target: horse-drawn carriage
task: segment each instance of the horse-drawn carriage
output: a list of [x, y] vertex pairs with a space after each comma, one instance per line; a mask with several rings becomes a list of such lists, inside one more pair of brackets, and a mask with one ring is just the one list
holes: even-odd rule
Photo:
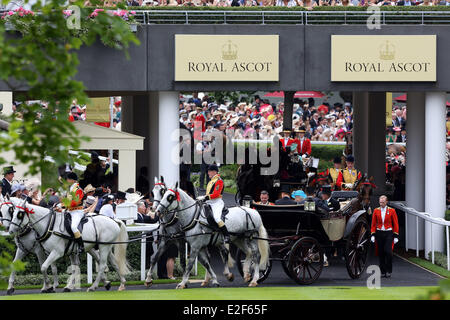
[[[355, 191], [340, 191], [332, 193], [332, 197], [340, 202], [341, 208], [335, 212], [327, 212], [308, 199], [304, 204], [290, 205], [262, 205], [244, 200], [244, 204], [256, 209], [259, 213], [268, 232], [271, 256], [267, 268], [261, 271], [258, 282], [262, 282], [268, 277], [274, 261], [280, 261], [284, 270], [288, 276], [301, 285], [310, 284], [318, 279], [323, 270], [325, 249], [339, 249], [343, 252], [348, 273], [351, 278], [359, 278], [365, 269], [368, 250], [370, 233], [368, 213], [361, 204], [361, 195]], [[236, 256], [239, 271], [242, 275], [242, 262], [244, 255], [242, 251], [238, 250]]]

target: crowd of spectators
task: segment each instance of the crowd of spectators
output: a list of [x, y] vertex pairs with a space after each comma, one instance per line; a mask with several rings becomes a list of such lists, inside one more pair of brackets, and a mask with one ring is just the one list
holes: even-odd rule
[[[203, 121], [202, 135], [204, 140], [208, 138], [213, 131], [220, 131], [227, 135], [231, 134], [233, 139], [244, 139], [271, 140], [276, 135], [280, 135], [283, 129], [284, 102], [272, 103], [267, 100], [263, 100], [257, 95], [251, 98], [252, 102], [215, 101], [205, 93], [200, 99], [198, 94], [194, 93], [192, 97], [184, 101], [180, 101], [179, 110], [182, 126], [194, 132], [194, 138], [201, 138], [195, 136], [196, 132], [195, 127], [196, 121]], [[350, 131], [353, 126], [353, 113], [351, 103], [347, 102], [343, 104], [338, 102], [331, 105], [325, 101], [317, 107], [313, 98], [303, 100], [294, 98], [292, 124], [292, 130], [302, 128], [306, 129], [305, 137], [314, 141], [345, 141], [346, 132]]]
[[[127, 0], [125, 5], [134, 7], [139, 6], [203, 6], [226, 7], [234, 7], [243, 6], [247, 7], [254, 6], [264, 6], [293, 7], [303, 7], [307, 9], [311, 9], [317, 6], [417, 6], [435, 6], [437, 5], [450, 6], [450, 0], [420, 0], [416, 1], [406, 0], [302, 0], [219, 0]], [[113, 6], [116, 1], [107, 1], [107, 4]], [[89, 1], [86, 1], [85, 5], [89, 5]]]

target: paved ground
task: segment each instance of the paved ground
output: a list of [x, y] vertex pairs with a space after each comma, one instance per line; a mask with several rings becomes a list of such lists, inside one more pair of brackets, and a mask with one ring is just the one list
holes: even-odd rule
[[[395, 256], [393, 262], [393, 273], [391, 278], [381, 278], [381, 286], [435, 286], [442, 278], [399, 257]], [[351, 279], [347, 273], [345, 262], [338, 258], [331, 258], [329, 267], [324, 267], [320, 277], [312, 286], [356, 286], [365, 287], [369, 274], [363, 274], [360, 279]], [[279, 262], [274, 262], [271, 273], [266, 281], [261, 284], [261, 286], [279, 286], [294, 287], [298, 285], [285, 274]], [[222, 275], [223, 265], [217, 254], [212, 252], [212, 258], [213, 268], [218, 275], [220, 284], [224, 287], [237, 287], [246, 286], [239, 274], [235, 266], [232, 271], [235, 275], [235, 281], [230, 283]], [[154, 289], [171, 289], [175, 288], [176, 284], [159, 284], [152, 287]], [[234, 206], [234, 197], [225, 193], [225, 202], [230, 206]], [[368, 265], [377, 264], [377, 258], [370, 252]], [[39, 293], [39, 290], [17, 290], [15, 294], [35, 293]], [[138, 286], [127, 286], [128, 290], [136, 290], [145, 289], [144, 285]], [[200, 281], [195, 281], [189, 287], [200, 287]], [[0, 295], [5, 295], [6, 291], [1, 291]], [[62, 293], [62, 288], [57, 290]]]

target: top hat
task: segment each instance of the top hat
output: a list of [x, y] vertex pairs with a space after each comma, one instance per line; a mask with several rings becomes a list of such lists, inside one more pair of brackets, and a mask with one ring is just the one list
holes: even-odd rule
[[300, 127], [300, 128], [295, 130], [296, 133], [305, 133], [306, 131], [304, 127]]
[[125, 192], [119, 191], [117, 191], [116, 195], [116, 199], [121, 200], [127, 200], [126, 197], [126, 196]]
[[214, 171], [218, 172], [219, 170], [218, 166], [214, 164], [210, 164], [212, 165], [209, 165], [207, 170], [210, 171]]
[[292, 130], [285, 129], [280, 132], [285, 133], [289, 133], [290, 135], [291, 131]]
[[321, 191], [323, 194], [327, 194], [330, 195], [331, 193], [331, 186], [329, 185], [324, 185], [323, 187], [322, 185]]
[[281, 190], [279, 191], [283, 192], [290, 193], [290, 189], [288, 185], [282, 185], [281, 188]]
[[354, 162], [355, 160], [353, 156], [352, 155], [348, 155], [346, 158], [346, 161], [350, 162]]
[[10, 173], [14, 173], [16, 172], [13, 167], [14, 166], [6, 166], [8, 167], [4, 167], [3, 170], [3, 175], [9, 174]]
[[76, 173], [72, 172], [69, 172], [66, 177], [66, 179], [69, 179], [73, 180], [78, 181], [78, 177]]

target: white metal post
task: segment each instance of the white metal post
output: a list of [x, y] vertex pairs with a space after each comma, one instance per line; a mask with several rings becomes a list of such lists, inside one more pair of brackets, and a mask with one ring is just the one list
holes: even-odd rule
[[87, 254], [87, 282], [88, 284], [92, 284], [93, 282], [93, 272], [92, 267], [93, 269], [92, 262], [92, 257], [89, 253], [85, 253]]
[[431, 244], [432, 258], [432, 262], [434, 265], [434, 244], [433, 227], [433, 223], [430, 223], [430, 228]]
[[416, 216], [416, 256], [419, 257], [419, 218], [420, 217]]
[[447, 249], [447, 270], [449, 270], [450, 272], [450, 249], [449, 232], [449, 226], [446, 226], [446, 233]]
[[[113, 129], [113, 112], [114, 98], [112, 97], [110, 97], [110, 129]], [[113, 150], [109, 150], [109, 162], [111, 173], [113, 173]]]
[[406, 225], [405, 232], [405, 242], [406, 252], [408, 252], [408, 226], [407, 228], [408, 224], [408, 218], [407, 220], [408, 213], [405, 212], [405, 227]]
[[141, 247], [141, 281], [145, 280], [145, 273], [146, 251], [146, 243], [145, 232], [142, 232]]

